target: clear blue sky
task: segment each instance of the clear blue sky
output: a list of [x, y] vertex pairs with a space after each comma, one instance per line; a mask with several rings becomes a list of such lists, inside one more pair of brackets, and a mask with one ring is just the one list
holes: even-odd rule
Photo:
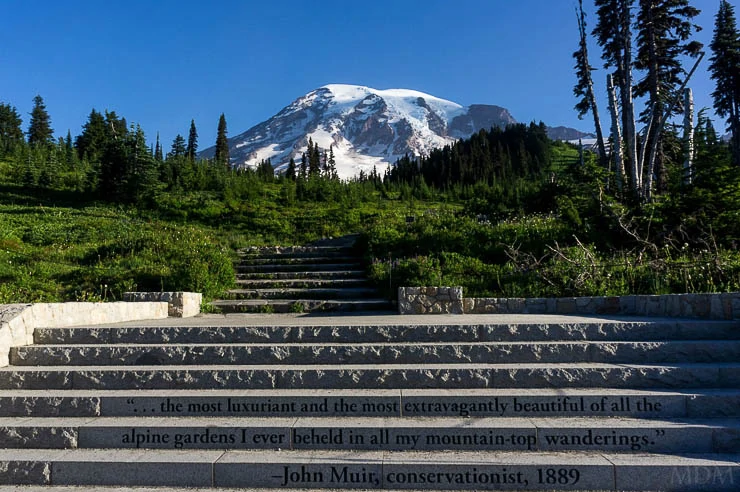
[[[18, 107], [26, 129], [34, 95], [43, 95], [57, 136], [78, 135], [91, 109], [111, 110], [142, 126], [151, 142], [159, 130], [166, 152], [177, 132], [186, 136], [191, 118], [196, 120], [201, 150], [213, 144], [219, 115], [225, 112], [231, 137], [270, 117], [298, 97], [327, 83], [351, 83], [382, 89], [403, 88], [419, 90], [466, 105], [475, 103], [503, 105], [520, 121], [542, 120], [551, 126], [564, 125], [592, 131], [591, 119], [579, 121], [574, 111], [572, 54], [577, 44], [575, 0], [345, 0], [197, 1], [193, 0], [117, 1], [0, 0], [0, 100]], [[708, 45], [719, 0], [694, 0], [693, 4], [704, 11], [698, 21], [705, 28], [698, 38]], [[693, 84], [698, 108], [712, 105], [706, 59]], [[602, 69], [595, 74], [601, 91], [605, 74]], [[592, 63], [601, 65], [593, 48]], [[591, 0], [584, 1], [592, 14]], [[590, 30], [595, 16], [589, 15]]]

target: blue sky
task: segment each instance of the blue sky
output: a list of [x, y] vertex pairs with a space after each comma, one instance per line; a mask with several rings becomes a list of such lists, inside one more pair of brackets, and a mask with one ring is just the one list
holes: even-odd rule
[[[590, 119], [579, 121], [574, 110], [572, 54], [577, 44], [575, 0], [406, 0], [342, 1], [274, 0], [265, 2], [226, 0], [215, 2], [177, 0], [111, 2], [96, 0], [68, 2], [40, 0], [0, 0], [0, 101], [14, 105], [22, 115], [26, 129], [34, 95], [43, 95], [56, 135], [78, 135], [91, 109], [111, 110], [142, 126], [151, 142], [159, 130], [166, 151], [177, 132], [186, 136], [191, 118], [196, 120], [201, 150], [213, 144], [219, 115], [225, 113], [231, 137], [270, 117], [302, 94], [329, 83], [351, 83], [382, 89], [411, 88], [463, 104], [494, 104], [507, 107], [518, 121], [542, 120], [551, 126], [564, 125], [592, 131]], [[708, 45], [719, 0], [694, 0], [693, 4], [704, 11], [698, 21], [705, 29], [697, 38]], [[693, 82], [698, 108], [711, 106], [711, 85], [705, 60]], [[595, 73], [599, 91], [603, 91], [604, 70]], [[592, 48], [592, 63], [600, 66], [596, 51]], [[595, 20], [592, 14], [588, 19], [591, 29]]]

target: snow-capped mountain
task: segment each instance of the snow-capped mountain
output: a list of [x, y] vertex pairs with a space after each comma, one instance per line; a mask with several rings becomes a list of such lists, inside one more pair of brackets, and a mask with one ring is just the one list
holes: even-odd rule
[[[474, 105], [467, 107], [417, 91], [402, 89], [378, 90], [362, 86], [333, 84], [319, 88], [298, 99], [271, 118], [236, 136], [229, 139], [231, 163], [234, 167], [254, 166], [269, 158], [278, 171], [285, 169], [291, 157], [299, 164], [302, 153], [306, 151], [310, 139], [326, 151], [333, 147], [338, 174], [342, 179], [356, 176], [361, 171], [370, 172], [375, 165], [379, 173], [404, 155], [425, 155], [458, 139], [468, 137], [480, 129], [517, 123], [505, 108], [488, 105]], [[215, 149], [210, 147], [201, 153], [201, 157], [212, 157]]]

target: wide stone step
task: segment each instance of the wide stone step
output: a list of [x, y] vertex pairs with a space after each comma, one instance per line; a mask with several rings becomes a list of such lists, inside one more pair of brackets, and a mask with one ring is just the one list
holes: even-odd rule
[[740, 420], [658, 420], [574, 417], [541, 419], [519, 418], [438, 418], [416, 419], [388, 418], [286, 418], [176, 417], [160, 418], [123, 417], [71, 418], [0, 418], [0, 448], [35, 449], [115, 448], [248, 450], [253, 449], [293, 450], [474, 451], [543, 451], [548, 452], [577, 451], [674, 453], [740, 453]]
[[[458, 323], [424, 324], [403, 323], [404, 317], [394, 316], [391, 324], [373, 324], [373, 317], [357, 317], [355, 323], [345, 323], [343, 318], [333, 318], [331, 323], [317, 318], [315, 322], [302, 319], [289, 323], [284, 320], [273, 322], [269, 319], [259, 319], [253, 326], [246, 317], [241, 323], [235, 321], [227, 324], [209, 323], [205, 320], [193, 325], [171, 325], [50, 328], [37, 328], [34, 332], [34, 340], [36, 344], [207, 343], [354, 343], [433, 342], [532, 342], [557, 340], [566, 341], [632, 341], [653, 340], [657, 341], [682, 340], [737, 340], [738, 334], [737, 323], [731, 322], [681, 321], [638, 321], [634, 322], [600, 321], [577, 323], [528, 323], [497, 321], [498, 317], [490, 317], [490, 323]], [[265, 301], [238, 301], [236, 305], [264, 305]], [[379, 307], [388, 307], [382, 301], [378, 301]], [[291, 301], [282, 301], [289, 308]]]
[[216, 300], [209, 304], [222, 313], [299, 313], [322, 312], [348, 312], [391, 311], [393, 307], [387, 300], [381, 299], [312, 299], [257, 299], [235, 300]]
[[0, 396], [0, 417], [88, 417], [147, 416], [233, 417], [401, 417], [408, 418], [453, 417], [477, 418], [488, 417], [525, 417], [538, 418], [572, 416], [662, 418], [717, 418], [740, 417], [740, 389], [723, 390], [663, 391], [644, 390], [563, 388], [555, 389], [537, 389], [369, 390], [140, 390], [6, 390]]
[[261, 299], [317, 299], [321, 300], [338, 299], [355, 299], [372, 298], [378, 296], [377, 289], [352, 287], [328, 288], [323, 287], [321, 288], [289, 288], [267, 289], [235, 289], [228, 291], [228, 298], [236, 300]]
[[323, 246], [293, 246], [291, 247], [277, 247], [247, 248], [238, 250], [237, 255], [245, 257], [291, 257], [330, 256], [334, 255], [347, 256], [352, 256], [356, 254], [355, 248], [349, 247]]
[[10, 363], [16, 366], [75, 365], [199, 365], [216, 364], [220, 365], [321, 364], [391, 364], [528, 363], [568, 363], [587, 362], [616, 364], [695, 363], [734, 362], [740, 360], [740, 341], [661, 341], [655, 342], [489, 342], [453, 343], [315, 344], [308, 343], [294, 344], [205, 344], [61, 345], [34, 345], [11, 348]]
[[490, 490], [675, 491], [736, 491], [740, 478], [740, 456], [711, 454], [667, 455], [596, 453], [431, 452], [253, 451], [194, 450], [186, 453], [175, 450], [22, 450], [0, 450], [0, 484], [201, 487], [356, 489]]
[[240, 288], [247, 289], [275, 289], [298, 288], [350, 288], [363, 287], [367, 286], [369, 282], [366, 278], [347, 278], [343, 279], [264, 279], [242, 280], [237, 280], [237, 284]]
[[569, 364], [419, 364], [379, 366], [375, 365], [237, 366], [80, 366], [12, 367], [0, 368], [0, 389], [288, 389], [351, 389], [355, 388], [390, 389], [434, 388], [439, 389], [472, 388], [536, 388], [567, 387], [641, 389], [730, 388], [740, 387], [740, 363], [696, 364], [661, 364], [645, 365], [578, 363]]
[[303, 272], [316, 272], [337, 271], [358, 270], [362, 270], [362, 264], [355, 262], [348, 262], [338, 263], [329, 263], [317, 264], [313, 263], [301, 264], [288, 264], [284, 265], [278, 264], [250, 265], [237, 265], [235, 269], [237, 273], [254, 273]]
[[363, 269], [345, 270], [333, 270], [327, 271], [323, 270], [309, 271], [273, 272], [261, 273], [257, 272], [247, 273], [241, 273], [237, 272], [236, 276], [237, 280], [289, 280], [312, 279], [320, 280], [325, 279], [362, 278], [367, 274]]
[[103, 392], [92, 390], [9, 390], [0, 395], [0, 417], [40, 416], [45, 417], [72, 416], [162, 416], [315, 417], [339, 416], [360, 417], [506, 417], [605, 416], [669, 418], [713, 418], [740, 417], [740, 390], [649, 391], [645, 390], [563, 388], [556, 389], [535, 389], [375, 390], [131, 390], [110, 390]]

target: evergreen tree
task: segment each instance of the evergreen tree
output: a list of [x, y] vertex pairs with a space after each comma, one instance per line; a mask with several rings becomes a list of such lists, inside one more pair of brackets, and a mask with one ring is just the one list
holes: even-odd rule
[[93, 109], [88, 117], [88, 121], [83, 125], [83, 131], [75, 140], [75, 146], [79, 158], [82, 159], [86, 157], [91, 162], [98, 162], [103, 153], [107, 144], [108, 136], [105, 119], [102, 114]]
[[53, 131], [51, 125], [50, 117], [46, 109], [43, 99], [39, 94], [34, 97], [34, 106], [30, 115], [30, 119], [28, 133], [28, 143], [32, 146], [39, 146], [51, 144], [53, 139]]
[[306, 153], [304, 152], [301, 157], [300, 172], [300, 177], [302, 180], [306, 179], [308, 171], [307, 158]]
[[318, 145], [314, 143], [311, 137], [309, 137], [308, 150], [308, 174], [311, 176], [317, 176], [320, 174], [321, 166], [321, 162], [320, 151]]
[[0, 103], [0, 155], [11, 152], [15, 146], [23, 141], [23, 133], [21, 128], [22, 122], [16, 108], [8, 104]]
[[714, 35], [711, 44], [712, 55], [710, 68], [711, 76], [716, 85], [712, 95], [717, 114], [727, 119], [731, 134], [731, 144], [734, 165], [740, 165], [740, 38], [734, 8], [727, 0], [722, 0], [715, 21]]
[[227, 136], [227, 128], [225, 115], [222, 113], [219, 119], [215, 150], [215, 162], [228, 168], [230, 167], [229, 146]]
[[198, 136], [194, 120], [191, 120], [186, 152], [189, 159], [194, 161], [196, 156], [198, 145]]
[[156, 139], [156, 141], [154, 153], [154, 157], [157, 162], [161, 162], [164, 160], [162, 146], [161, 147], [159, 132], [157, 132]]
[[297, 176], [297, 172], [295, 160], [291, 156], [288, 166], [286, 170], [285, 177], [291, 181], [295, 181]]
[[584, 115], [591, 111], [593, 117], [601, 161], [603, 166], [606, 167], [607, 159], [601, 123], [595, 96], [592, 75], [594, 68], [590, 65], [587, 42], [586, 21], [586, 17], [583, 7], [583, 0], [579, 0], [577, 12], [577, 17], [579, 29], [579, 49], [572, 54], [576, 61], [576, 69], [577, 83], [574, 89], [574, 94], [579, 98], [576, 108], [578, 112], [579, 119], [582, 119]]
[[644, 77], [634, 86], [634, 92], [637, 97], [647, 96], [649, 101], [648, 106], [642, 114], [643, 121], [647, 124], [645, 165], [647, 166], [644, 177], [643, 194], [649, 199], [653, 190], [652, 181], [656, 172], [663, 177], [665, 162], [658, 154], [662, 145], [662, 132], [667, 118], [681, 110], [681, 104], [675, 104], [680, 98], [679, 91], [682, 85], [685, 72], [681, 60], [682, 56], [698, 57], [704, 45], [691, 39], [694, 31], [701, 29], [691, 21], [701, 12], [689, 4], [689, 0], [639, 0], [640, 8], [636, 19], [637, 35], [637, 55], [634, 67], [644, 72]]
[[185, 140], [182, 135], [178, 134], [173, 141], [170, 151], [167, 156], [168, 159], [181, 157], [186, 156], [187, 152]]

